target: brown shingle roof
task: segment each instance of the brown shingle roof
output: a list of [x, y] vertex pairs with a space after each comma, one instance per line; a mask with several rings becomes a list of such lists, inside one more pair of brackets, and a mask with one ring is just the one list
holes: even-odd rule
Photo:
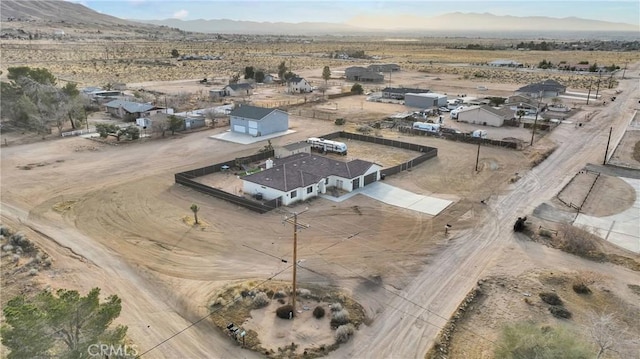
[[272, 168], [243, 177], [242, 179], [254, 183], [286, 192], [298, 188], [302, 188], [317, 183], [321, 180], [330, 176], [336, 176], [348, 179], [352, 179], [363, 175], [374, 163], [358, 159], [347, 162], [338, 161], [325, 157], [314, 154], [302, 153], [275, 160]]

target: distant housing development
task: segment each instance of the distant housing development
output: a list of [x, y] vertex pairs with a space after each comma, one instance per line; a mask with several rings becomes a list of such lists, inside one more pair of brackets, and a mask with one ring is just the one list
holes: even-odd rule
[[291, 156], [274, 160], [268, 160], [265, 170], [243, 177], [243, 193], [254, 196], [259, 193], [266, 201], [281, 197], [283, 205], [289, 205], [295, 202], [315, 197], [326, 192], [329, 187], [334, 187], [349, 192], [379, 180], [381, 166], [374, 163], [358, 159], [347, 162], [338, 161], [315, 154], [299, 153]]
[[513, 60], [504, 60], [500, 59], [498, 60], [492, 61], [488, 63], [489, 66], [496, 67], [513, 67], [517, 68], [519, 67], [523, 67], [523, 64], [515, 61]]

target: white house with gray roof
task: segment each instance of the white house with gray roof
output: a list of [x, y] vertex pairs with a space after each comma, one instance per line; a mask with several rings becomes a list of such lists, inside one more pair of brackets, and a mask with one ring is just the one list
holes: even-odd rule
[[287, 112], [277, 109], [260, 107], [243, 104], [241, 104], [230, 112], [230, 127], [232, 132], [250, 135], [256, 137], [263, 136], [275, 133], [287, 131], [288, 127], [289, 116]]
[[224, 87], [222, 93], [226, 96], [247, 96], [252, 95], [253, 91], [253, 86], [248, 83], [236, 83], [234, 84], [230, 84]]
[[272, 200], [280, 197], [283, 205], [289, 205], [298, 201], [303, 201], [327, 192], [327, 189], [333, 187], [349, 192], [379, 180], [381, 166], [374, 163], [358, 159], [347, 162], [343, 162], [315, 154], [305, 153], [299, 153], [288, 157], [267, 161], [267, 168], [262, 171], [242, 177], [244, 193], [250, 195], [261, 194], [265, 200]]

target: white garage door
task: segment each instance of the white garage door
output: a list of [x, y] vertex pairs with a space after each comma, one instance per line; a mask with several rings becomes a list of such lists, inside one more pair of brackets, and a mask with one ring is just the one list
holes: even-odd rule
[[245, 126], [238, 125], [234, 125], [233, 130], [235, 132], [242, 133], [246, 133]]
[[258, 132], [257, 128], [249, 128], [249, 134], [253, 136], [256, 136]]

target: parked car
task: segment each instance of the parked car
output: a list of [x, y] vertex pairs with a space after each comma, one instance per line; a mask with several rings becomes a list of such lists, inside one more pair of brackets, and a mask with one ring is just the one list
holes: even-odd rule
[[439, 111], [442, 112], [450, 112], [450, 109], [447, 107], [446, 107], [442, 106], [444, 107], [439, 107]]

